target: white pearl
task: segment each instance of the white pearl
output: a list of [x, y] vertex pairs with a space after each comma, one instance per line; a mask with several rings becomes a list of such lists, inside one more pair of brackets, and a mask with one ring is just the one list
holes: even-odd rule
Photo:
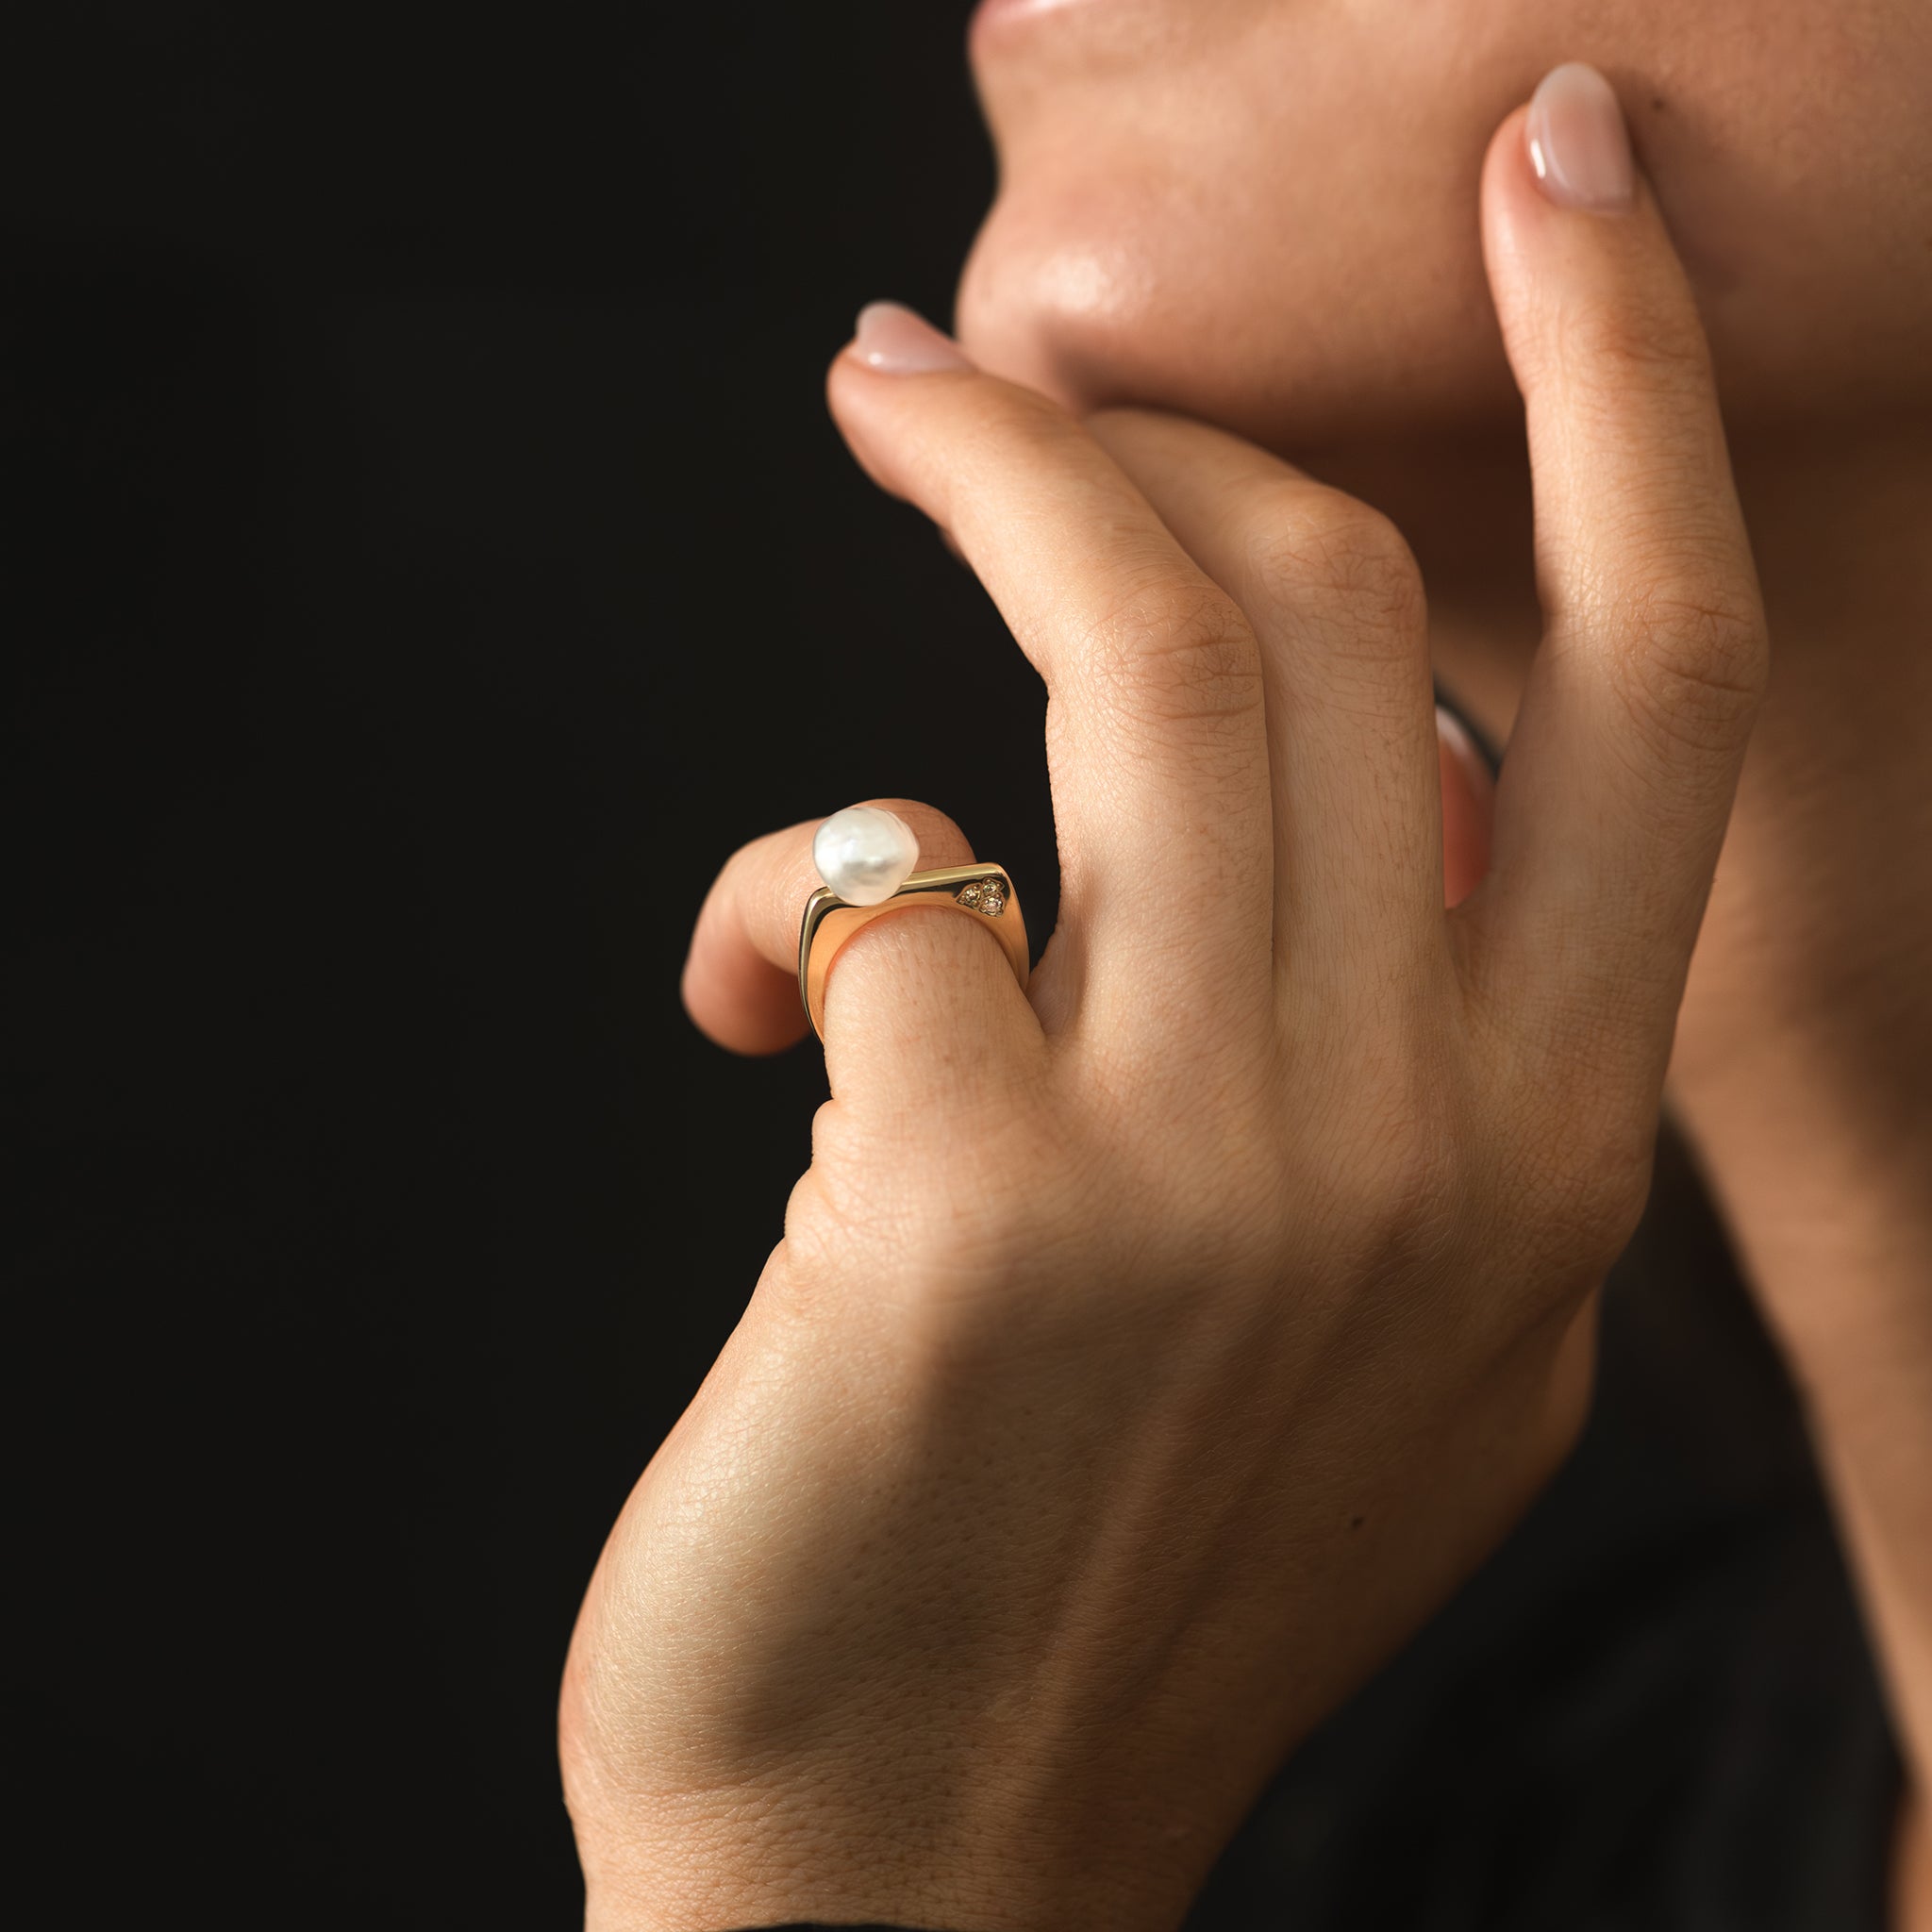
[[918, 842], [910, 827], [895, 814], [878, 808], [857, 806], [836, 812], [818, 828], [813, 841], [813, 860], [822, 881], [848, 904], [869, 907], [881, 904], [894, 894], [918, 866]]

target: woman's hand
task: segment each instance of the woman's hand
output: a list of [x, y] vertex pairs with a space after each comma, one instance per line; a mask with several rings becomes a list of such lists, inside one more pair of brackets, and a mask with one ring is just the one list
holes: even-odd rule
[[[1671, 1029], [1764, 669], [1764, 636], [1693, 308], [1647, 192], [1616, 215], [1561, 207], [1538, 191], [1518, 115], [1498, 135], [1484, 186], [1496, 296], [1529, 414], [1549, 631], [1495, 804], [1493, 861], [1480, 889], [1445, 914], [1439, 765], [1421, 584], [1400, 536], [1378, 515], [1223, 433], [1129, 409], [1081, 426], [1036, 395], [983, 375], [900, 313], [877, 314], [831, 371], [831, 407], [862, 464], [949, 531], [1046, 680], [1062, 912], [1027, 995], [971, 919], [915, 908], [872, 923], [841, 954], [825, 1008], [832, 1099], [749, 1311], [617, 1523], [584, 1607], [564, 1687], [563, 1759], [595, 1925], [706, 1928], [808, 1918], [971, 1926], [1171, 1925], [1281, 1756], [1416, 1626], [1498, 1539], [1566, 1452], [1588, 1399], [1592, 1292], [1641, 1209]], [[762, 1051], [796, 1036], [796, 923], [813, 880], [807, 824], [752, 844], [727, 865], [699, 921], [686, 983], [691, 1013], [724, 1043]], [[966, 835], [936, 813], [901, 803], [930, 866], [969, 858]]]

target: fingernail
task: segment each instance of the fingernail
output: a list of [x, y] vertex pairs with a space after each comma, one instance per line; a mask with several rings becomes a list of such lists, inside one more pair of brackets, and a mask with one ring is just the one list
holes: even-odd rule
[[910, 309], [896, 303], [881, 301], [867, 305], [859, 313], [849, 353], [870, 369], [890, 374], [911, 374], [969, 369], [974, 366], [952, 340]]
[[1584, 63], [1567, 63], [1553, 70], [1541, 83], [1532, 97], [1526, 125], [1527, 149], [1533, 170], [1546, 196], [1559, 207], [1593, 212], [1623, 211], [1632, 205], [1635, 186], [1634, 166], [1625, 124], [1613, 89], [1599, 72]]

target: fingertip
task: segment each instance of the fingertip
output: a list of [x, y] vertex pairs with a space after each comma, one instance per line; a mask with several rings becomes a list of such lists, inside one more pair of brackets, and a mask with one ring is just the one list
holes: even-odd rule
[[[880, 387], [874, 379], [976, 373], [976, 366], [954, 340], [906, 305], [889, 301], [873, 301], [859, 309], [852, 338], [834, 355], [826, 373], [826, 396], [836, 418], [858, 402], [870, 389]], [[890, 392], [898, 383], [889, 380], [885, 386]]]
[[1484, 204], [1505, 213], [1514, 208], [1602, 217], [1628, 214], [1641, 200], [1641, 174], [1634, 155], [1627, 121], [1615, 90], [1598, 69], [1574, 60], [1553, 68], [1541, 81], [1529, 100], [1509, 113], [1491, 139], [1484, 168]]
[[1507, 337], [1511, 333], [1518, 292], [1525, 288], [1528, 275], [1527, 258], [1534, 247], [1534, 230], [1555, 211], [1539, 195], [1527, 153], [1528, 104], [1514, 108], [1494, 132], [1485, 157], [1480, 186], [1482, 247], [1491, 288]]
[[1571, 62], [1551, 72], [1530, 101], [1513, 111], [1497, 129], [1486, 156], [1481, 189], [1483, 247], [1493, 304], [1521, 389], [1621, 381], [1624, 375], [1683, 371], [1701, 383], [1707, 360], [1694, 296], [1655, 194], [1635, 159], [1615, 94], [1597, 70]]
[[1491, 135], [1482, 166], [1480, 195], [1486, 227], [1496, 215], [1507, 212], [1509, 200], [1519, 193], [1535, 191], [1527, 156], [1525, 132], [1529, 109], [1526, 102], [1511, 110]]
[[1636, 202], [1636, 169], [1626, 120], [1614, 88], [1598, 69], [1574, 60], [1553, 69], [1540, 83], [1527, 107], [1524, 129], [1524, 154], [1532, 175], [1544, 198], [1561, 209], [1600, 215], [1628, 213]]
[[791, 859], [809, 832], [798, 825], [743, 847], [722, 871], [707, 894], [693, 926], [680, 978], [681, 1002], [693, 1024], [713, 1042], [738, 1055], [761, 1056], [783, 1051], [808, 1030], [794, 967], [787, 964], [786, 927], [791, 931], [791, 949], [796, 945], [791, 902], [802, 905], [804, 893], [786, 870], [783, 887], [773, 881], [774, 863]]
[[1527, 101], [1514, 108], [1491, 134], [1482, 172], [1483, 192], [1486, 201], [1497, 192], [1507, 189], [1512, 176], [1525, 186], [1533, 186], [1534, 176], [1528, 158], [1526, 130], [1530, 108]]
[[916, 465], [908, 447], [906, 403], [912, 398], [916, 413], [919, 385], [906, 378], [922, 375], [970, 372], [971, 366], [956, 352], [948, 358], [949, 341], [910, 310], [894, 304], [874, 303], [861, 310], [856, 334], [832, 358], [825, 374], [825, 395], [828, 410], [849, 451], [871, 480], [886, 493], [904, 500], [918, 501]]
[[747, 945], [720, 942], [701, 920], [680, 976], [680, 996], [687, 1014], [708, 1040], [730, 1052], [748, 1057], [767, 1056], [786, 1050], [802, 1038], [808, 1027], [795, 976], [787, 976], [752, 953]]
[[874, 374], [892, 375], [924, 375], [973, 371], [974, 362], [952, 338], [906, 305], [889, 301], [873, 301], [861, 308], [857, 319], [854, 337], [841, 355]]
[[[1491, 287], [1507, 330], [1511, 324], [1511, 308], [1528, 302], [1554, 273], [1560, 273], [1560, 259], [1578, 245], [1588, 246], [1598, 239], [1587, 231], [1599, 226], [1552, 200], [1539, 181], [1531, 154], [1531, 106], [1526, 103], [1514, 109], [1496, 129], [1486, 155], [1481, 180], [1481, 221], [1484, 255]], [[1566, 241], [1565, 230], [1581, 225], [1585, 235]]]

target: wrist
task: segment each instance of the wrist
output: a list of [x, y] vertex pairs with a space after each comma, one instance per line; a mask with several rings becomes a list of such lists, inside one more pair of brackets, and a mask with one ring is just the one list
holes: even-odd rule
[[1179, 1923], [1199, 1875], [1171, 1883], [1122, 1846], [1116, 1858], [1088, 1845], [1072, 1870], [1044, 1832], [1036, 1838], [987, 1820], [924, 1817], [904, 1806], [891, 1777], [882, 1777], [875, 1803], [861, 1807], [823, 1805], [810, 1793], [711, 1792], [665, 1815], [666, 1830], [612, 1840], [578, 1826], [578, 1847], [586, 1880], [585, 1932], [725, 1932], [730, 1928], [802, 1924], [928, 1926], [961, 1932], [1057, 1932], [1087, 1924], [1130, 1932]]

